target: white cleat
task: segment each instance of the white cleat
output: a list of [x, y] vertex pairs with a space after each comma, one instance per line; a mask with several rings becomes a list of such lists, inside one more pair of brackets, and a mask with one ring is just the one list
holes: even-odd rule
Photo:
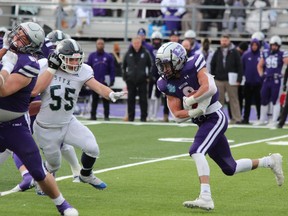
[[73, 181], [71, 182], [76, 183], [80, 183], [81, 182], [79, 176], [73, 176]]
[[209, 211], [209, 210], [213, 210], [214, 208], [214, 203], [211, 197], [207, 197], [207, 196], [204, 197], [200, 195], [196, 200], [192, 201], [186, 201], [183, 203], [184, 207], [191, 208], [199, 208]]
[[282, 155], [278, 153], [273, 153], [275, 154], [271, 154], [270, 157], [273, 162], [271, 166], [270, 167], [275, 175], [277, 184], [279, 185], [277, 186], [281, 186], [284, 182], [284, 177], [282, 167]]
[[102, 190], [103, 190], [107, 187], [106, 183], [105, 183], [100, 179], [93, 175], [95, 174], [92, 173], [88, 176], [84, 176], [80, 174], [80, 176], [79, 177], [81, 182], [88, 183], [97, 189]]
[[66, 216], [79, 216], [79, 215], [78, 211], [74, 208], [69, 208], [65, 210], [64, 209], [63, 215]]

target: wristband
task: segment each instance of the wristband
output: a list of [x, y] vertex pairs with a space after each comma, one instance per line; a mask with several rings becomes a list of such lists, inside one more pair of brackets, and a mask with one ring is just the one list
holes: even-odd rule
[[53, 75], [55, 75], [56, 71], [57, 70], [49, 67], [48, 66], [47, 71]]

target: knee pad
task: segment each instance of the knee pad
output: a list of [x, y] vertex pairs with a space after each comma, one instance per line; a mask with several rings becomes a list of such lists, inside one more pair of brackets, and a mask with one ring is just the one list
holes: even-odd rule
[[60, 166], [61, 167], [60, 163], [53, 163], [51, 164], [46, 161], [45, 164], [45, 168], [46, 168], [48, 172], [53, 173], [54, 173], [59, 170]]

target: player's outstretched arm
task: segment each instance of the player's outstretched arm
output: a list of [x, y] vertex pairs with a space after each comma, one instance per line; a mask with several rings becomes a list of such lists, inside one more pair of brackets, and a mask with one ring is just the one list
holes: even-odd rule
[[115, 92], [110, 88], [104, 85], [99, 82], [94, 78], [92, 78], [85, 83], [90, 89], [94, 91], [98, 94], [107, 99], [113, 101], [111, 102], [115, 102], [126, 94], [128, 93], [126, 92]]

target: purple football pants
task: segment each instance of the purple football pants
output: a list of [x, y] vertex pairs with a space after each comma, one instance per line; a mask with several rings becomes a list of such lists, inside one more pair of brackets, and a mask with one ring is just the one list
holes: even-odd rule
[[208, 154], [217, 164], [222, 170], [224, 174], [229, 175], [234, 175], [236, 168], [236, 162], [232, 156], [229, 144], [227, 139], [224, 134], [227, 129], [228, 123], [227, 118], [224, 113], [220, 110], [219, 110], [211, 114], [205, 116], [201, 116], [197, 119], [193, 119], [193, 122], [197, 124], [199, 128], [194, 138], [194, 141], [190, 148], [189, 153], [191, 155], [195, 153], [199, 153]]
[[43, 181], [46, 175], [42, 163], [42, 161], [39, 150], [32, 136], [31, 132], [29, 128], [29, 119], [28, 115], [23, 115], [22, 117], [15, 119], [11, 121], [5, 122], [0, 123], [0, 153], [8, 149], [15, 153], [23, 163], [26, 167], [31, 175], [36, 181]]

